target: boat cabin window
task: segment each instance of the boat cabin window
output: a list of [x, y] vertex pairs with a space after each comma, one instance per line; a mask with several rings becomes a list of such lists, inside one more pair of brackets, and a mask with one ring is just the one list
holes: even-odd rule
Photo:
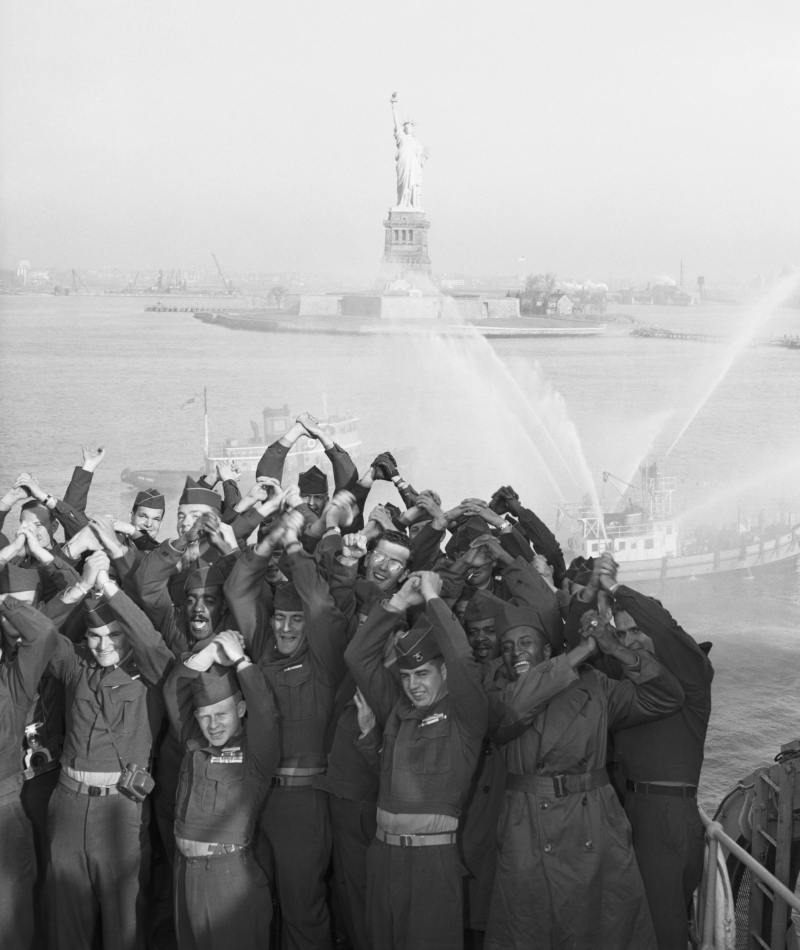
[[598, 542], [592, 542], [590, 546], [592, 552], [597, 552], [599, 546]]
[[636, 541], [630, 543], [631, 550], [637, 549], [638, 547], [638, 542], [634, 542]]
[[645, 549], [652, 549], [654, 546], [654, 540], [652, 539], [645, 539], [644, 544]]
[[623, 551], [621, 550], [625, 550], [626, 546], [626, 542], [620, 540], [618, 550]]

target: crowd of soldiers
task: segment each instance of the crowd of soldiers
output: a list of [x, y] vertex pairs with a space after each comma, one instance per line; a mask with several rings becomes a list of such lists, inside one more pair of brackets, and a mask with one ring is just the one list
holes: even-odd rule
[[[235, 468], [221, 465], [212, 477], [187, 481], [178, 506], [176, 531], [164, 530], [165, 499], [156, 487], [138, 492], [129, 518], [97, 512], [87, 499], [103, 451], [88, 448], [61, 499], [24, 472], [0, 500], [0, 529], [19, 502], [19, 528], [0, 533], [0, 942], [5, 950], [126, 950], [175, 945], [184, 950], [301, 950], [444, 950], [466, 947], [686, 950], [691, 902], [703, 868], [703, 831], [695, 802], [710, 708], [709, 644], [696, 644], [659, 602], [619, 583], [611, 555], [566, 564], [555, 536], [510, 486], [445, 509], [436, 490], [414, 491], [386, 451], [360, 475], [348, 454], [306, 413], [262, 455], [254, 486], [242, 497]], [[286, 454], [301, 435], [319, 439], [332, 468], [334, 486], [315, 465], [284, 486]], [[374, 481], [393, 482], [400, 504], [367, 505]], [[159, 904], [158, 863], [170, 895]]]

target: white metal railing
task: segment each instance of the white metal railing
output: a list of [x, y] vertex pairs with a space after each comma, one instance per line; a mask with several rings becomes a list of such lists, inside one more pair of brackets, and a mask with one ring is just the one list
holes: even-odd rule
[[[715, 950], [717, 944], [715, 935], [718, 859], [718, 850], [720, 844], [750, 870], [751, 874], [772, 891], [773, 902], [779, 899], [783, 901], [796, 912], [800, 914], [800, 898], [784, 885], [755, 858], [725, 833], [721, 824], [709, 818], [703, 809], [698, 805], [699, 814], [704, 826], [708, 851], [707, 869], [698, 893], [699, 902], [703, 905], [697, 918], [702, 919], [702, 932], [699, 950]], [[768, 950], [773, 946], [777, 946], [776, 942], [766, 943], [758, 934], [752, 934], [758, 945]], [[781, 934], [781, 941], [785, 940], [785, 934]], [[781, 942], [781, 950], [785, 944]]]

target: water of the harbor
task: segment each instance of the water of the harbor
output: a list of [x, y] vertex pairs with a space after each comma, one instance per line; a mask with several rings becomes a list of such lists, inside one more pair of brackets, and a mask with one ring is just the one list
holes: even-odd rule
[[[674, 507], [687, 512], [685, 527], [774, 520], [780, 510], [800, 512], [800, 351], [760, 346], [731, 355], [723, 344], [631, 338], [630, 317], [670, 327], [729, 335], [752, 318], [748, 306], [708, 305], [693, 308], [619, 307], [626, 319], [598, 338], [442, 342], [436, 339], [348, 337], [245, 333], [199, 323], [188, 313], [145, 313], [142, 298], [0, 296], [0, 487], [9, 486], [21, 471], [33, 472], [49, 493], [63, 493], [84, 441], [108, 449], [92, 490], [89, 509], [127, 516], [134, 492], [119, 480], [123, 468], [201, 468], [203, 439], [201, 399], [183, 411], [181, 405], [208, 386], [211, 440], [248, 439], [265, 405], [322, 413], [324, 393], [329, 411], [354, 411], [366, 454], [395, 449], [416, 488], [437, 488], [448, 507], [467, 495], [487, 498], [501, 484], [509, 484], [552, 525], [558, 501], [580, 501], [590, 472], [596, 476], [600, 500], [609, 505], [617, 496], [614, 479], [601, 482], [602, 471], [630, 480], [642, 455], [653, 447], [662, 455], [732, 358], [732, 365], [662, 466], [678, 479]], [[733, 575], [671, 583], [653, 591], [697, 640], [713, 640], [714, 701], [701, 800], [712, 808], [724, 790], [755, 766], [770, 761], [781, 744], [800, 736], [800, 576], [794, 571], [748, 579]], [[763, 337], [800, 332], [800, 310], [781, 309], [758, 332]], [[174, 533], [176, 495], [172, 494], [161, 537]]]

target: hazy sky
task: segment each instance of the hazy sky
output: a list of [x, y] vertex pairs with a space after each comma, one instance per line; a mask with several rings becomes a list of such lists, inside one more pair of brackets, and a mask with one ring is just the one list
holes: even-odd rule
[[431, 220], [430, 249], [435, 271], [518, 273], [546, 270], [576, 276], [676, 274], [682, 257], [688, 277], [766, 274], [800, 262], [800, 7], [795, 0], [652, 2], [549, 0], [427, 0], [423, 2], [264, 0], [136, 0], [5, 0], [0, 24], [2, 265], [29, 258], [34, 266], [210, 267], [212, 250], [228, 269], [375, 273], [383, 245], [382, 221], [394, 197], [394, 150], [388, 96], [397, 90], [401, 112], [418, 120], [417, 135], [432, 150], [423, 180], [423, 204]]

